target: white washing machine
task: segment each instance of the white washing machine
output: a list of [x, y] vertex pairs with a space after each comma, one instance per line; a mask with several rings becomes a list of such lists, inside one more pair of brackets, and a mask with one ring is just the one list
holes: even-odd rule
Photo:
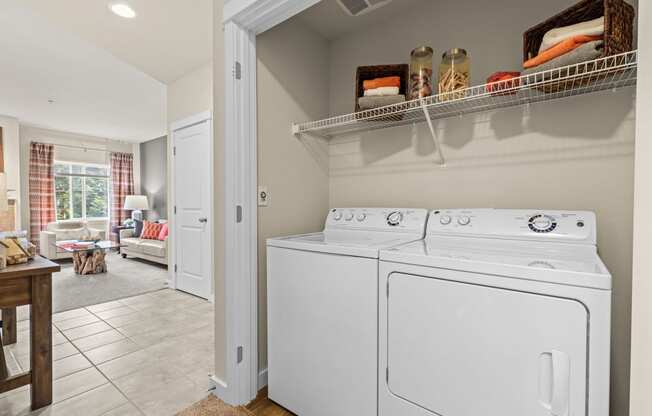
[[268, 353], [268, 393], [272, 400], [301, 416], [377, 416], [378, 268], [379, 249], [423, 239], [428, 212], [424, 209], [347, 208], [330, 210], [323, 232], [303, 235], [269, 239], [267, 245]]
[[431, 211], [425, 239], [395, 249], [381, 250], [379, 276], [379, 416], [609, 416], [609, 398], [611, 276], [596, 252], [596, 216], [590, 212], [566, 211], [469, 209]]

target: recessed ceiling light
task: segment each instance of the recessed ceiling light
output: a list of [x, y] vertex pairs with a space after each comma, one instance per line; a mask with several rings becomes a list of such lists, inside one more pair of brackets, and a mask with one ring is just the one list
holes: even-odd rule
[[115, 14], [121, 17], [128, 18], [130, 19], [135, 17], [136, 13], [131, 6], [126, 3], [122, 2], [114, 3], [109, 4], [110, 10]]

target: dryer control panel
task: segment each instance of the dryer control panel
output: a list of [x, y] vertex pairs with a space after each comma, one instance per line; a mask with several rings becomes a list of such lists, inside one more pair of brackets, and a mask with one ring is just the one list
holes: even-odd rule
[[559, 210], [515, 209], [441, 209], [431, 211], [427, 228], [427, 235], [439, 235], [481, 237], [541, 241], [548, 241], [576, 243], [596, 244], [596, 218], [594, 213], [589, 211], [563, 211]]
[[418, 234], [423, 236], [425, 229], [428, 213], [427, 209], [395, 208], [335, 208], [330, 210], [325, 225], [325, 230], [356, 230], [377, 231], [411, 233]]

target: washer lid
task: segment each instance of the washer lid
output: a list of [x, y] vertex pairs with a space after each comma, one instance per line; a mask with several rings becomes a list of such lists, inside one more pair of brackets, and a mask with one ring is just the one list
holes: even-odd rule
[[338, 230], [327, 230], [329, 231], [307, 234], [267, 239], [267, 246], [277, 247], [344, 255], [372, 258], [378, 258], [380, 249], [389, 248], [414, 241], [421, 237], [413, 235], [398, 233], [350, 231]]
[[612, 286], [610, 274], [597, 254], [595, 247], [590, 245], [546, 243], [479, 238], [431, 237], [402, 246], [380, 251], [380, 261], [401, 263], [517, 278], [521, 279], [610, 290]]

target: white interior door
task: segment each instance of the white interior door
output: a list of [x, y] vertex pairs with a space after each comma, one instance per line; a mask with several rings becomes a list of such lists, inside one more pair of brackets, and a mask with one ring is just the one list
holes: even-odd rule
[[586, 413], [587, 355], [587, 336], [588, 314], [583, 304], [572, 300], [397, 273], [389, 278], [387, 328], [387, 381], [389, 389], [394, 395], [434, 415], [449, 416], [499, 415], [504, 416], [578, 416]]
[[210, 235], [212, 227], [211, 208], [211, 143], [212, 129], [210, 120], [206, 120], [173, 131], [174, 161], [174, 205], [175, 209], [174, 230], [176, 288], [200, 297], [208, 299], [211, 295], [212, 277], [211, 256], [212, 252]]

